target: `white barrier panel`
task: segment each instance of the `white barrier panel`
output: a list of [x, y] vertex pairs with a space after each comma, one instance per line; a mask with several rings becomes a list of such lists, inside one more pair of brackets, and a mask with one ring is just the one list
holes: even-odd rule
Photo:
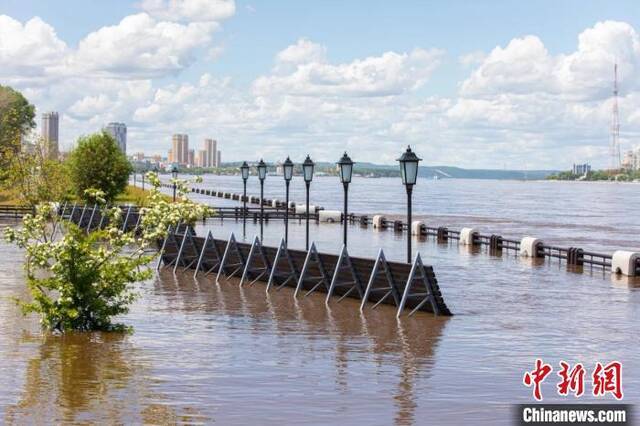
[[375, 229], [377, 228], [382, 229], [382, 225], [386, 220], [386, 218], [382, 215], [374, 215], [372, 219], [373, 227]]
[[459, 243], [462, 245], [473, 245], [474, 243], [474, 236], [478, 234], [478, 231], [474, 228], [465, 228], [467, 227], [460, 229], [460, 236]]
[[319, 212], [319, 218], [320, 222], [330, 222], [332, 223], [337, 222], [341, 222], [342, 217], [342, 213], [339, 211], [327, 210], [323, 210]]
[[537, 252], [537, 247], [543, 244], [542, 240], [532, 237], [525, 237], [521, 240], [520, 247], [520, 256], [525, 257], [538, 257]]
[[[305, 204], [297, 205], [296, 203], [295, 208], [295, 213], [298, 214], [305, 214], [306, 212], [306, 206]], [[316, 209], [316, 206], [312, 205], [310, 205], [309, 208], [309, 212], [311, 213], [315, 213]]]
[[274, 199], [271, 204], [274, 208], [278, 207], [279, 201], [279, 200]]
[[424, 225], [425, 225], [423, 221], [413, 221], [411, 225], [411, 234], [414, 235], [421, 235], [421, 230]]
[[612, 272], [617, 274], [621, 274], [627, 276], [635, 276], [636, 264], [636, 260], [640, 257], [640, 253], [635, 252], [618, 250], [613, 253], [611, 267]]

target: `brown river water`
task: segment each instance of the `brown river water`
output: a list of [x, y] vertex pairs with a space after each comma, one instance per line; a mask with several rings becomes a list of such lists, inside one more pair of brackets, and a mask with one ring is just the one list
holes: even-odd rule
[[[495, 257], [481, 250], [417, 239], [415, 246], [427, 264], [433, 264], [444, 298], [455, 316], [443, 319], [424, 313], [398, 320], [391, 305], [359, 313], [357, 301], [347, 299], [326, 306], [321, 293], [295, 300], [289, 287], [266, 294], [264, 282], [240, 288], [236, 279], [216, 283], [212, 277], [193, 278], [192, 271], [174, 273], [163, 268], [154, 280], [138, 284], [139, 298], [121, 321], [135, 329], [132, 334], [100, 333], [53, 335], [42, 332], [35, 317], [22, 317], [10, 297], [25, 295], [21, 261], [24, 254], [0, 242], [0, 403], [0, 419], [7, 424], [59, 423], [156, 424], [192, 423], [252, 424], [511, 424], [513, 404], [533, 402], [531, 389], [522, 385], [523, 372], [532, 370], [537, 357], [552, 365], [555, 376], [559, 361], [582, 362], [590, 373], [595, 362], [619, 361], [623, 364], [624, 402], [633, 404], [640, 399], [640, 357], [637, 325], [640, 320], [640, 281], [616, 277], [597, 269], [572, 270], [555, 262], [521, 259], [507, 253]], [[390, 259], [403, 261], [406, 240], [391, 231], [378, 232], [353, 226], [349, 228], [351, 255], [373, 256], [381, 246]], [[311, 235], [321, 251], [337, 253], [341, 245], [341, 226], [311, 223]], [[545, 402], [616, 402], [611, 396], [596, 398], [590, 395], [590, 384], [582, 398], [558, 396], [555, 390], [557, 377], [550, 377], [542, 387]], [[241, 223], [212, 219], [197, 228], [199, 235], [210, 229], [216, 237], [243, 236]], [[276, 245], [282, 235], [282, 222], [273, 221], [265, 226], [265, 244]], [[298, 248], [304, 244], [304, 225], [291, 223], [290, 246]], [[250, 240], [259, 230], [249, 222], [245, 239]], [[561, 240], [567, 234], [552, 234]], [[572, 216], [565, 208], [561, 216]]]

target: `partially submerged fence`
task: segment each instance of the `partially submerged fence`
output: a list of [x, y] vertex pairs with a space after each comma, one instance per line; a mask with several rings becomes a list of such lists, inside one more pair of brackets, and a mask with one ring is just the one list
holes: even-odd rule
[[28, 206], [10, 205], [0, 205], [0, 218], [12, 218], [16, 219], [21, 218], [26, 214], [34, 214], [34, 208]]
[[387, 261], [382, 249], [375, 259], [352, 257], [344, 246], [339, 256], [317, 252], [315, 244], [311, 244], [309, 252], [287, 248], [283, 239], [278, 247], [263, 246], [257, 236], [251, 244], [238, 242], [232, 233], [228, 241], [214, 238], [210, 231], [205, 238], [196, 236], [187, 229], [181, 233], [170, 229], [167, 237], [162, 243], [158, 266], [172, 267], [173, 271], [193, 269], [196, 276], [200, 271], [204, 276], [215, 274], [218, 282], [223, 276], [227, 279], [235, 276], [240, 279], [239, 285], [252, 284], [258, 281], [266, 282], [266, 291], [287, 286], [295, 288], [294, 297], [301, 295], [305, 297], [314, 292], [326, 293], [326, 303], [330, 303], [332, 296], [337, 296], [339, 302], [346, 297], [361, 299], [360, 310], [365, 309], [367, 303], [372, 302], [374, 308], [381, 304], [391, 304], [397, 306], [397, 316], [401, 315], [404, 309], [410, 309], [409, 316], [418, 311], [425, 311], [444, 316], [452, 315], [443, 298], [432, 267], [424, 264], [418, 253], [412, 265]]
[[[265, 282], [267, 291], [288, 286], [295, 288], [294, 296], [319, 292], [326, 293], [326, 302], [330, 303], [332, 296], [337, 296], [339, 302], [346, 297], [361, 299], [360, 310], [365, 309], [367, 303], [372, 302], [374, 308], [381, 304], [394, 304], [397, 308], [397, 317], [406, 309], [410, 309], [409, 316], [418, 311], [425, 311], [444, 316], [452, 315], [444, 301], [432, 266], [424, 265], [418, 253], [412, 265], [387, 261], [382, 248], [375, 259], [352, 257], [344, 246], [339, 256], [318, 252], [313, 242], [308, 251], [288, 249], [283, 239], [278, 247], [263, 246], [257, 236], [251, 244], [238, 242], [232, 233], [228, 241], [214, 238], [210, 230], [205, 238], [196, 236], [193, 228], [182, 225], [168, 230], [168, 237], [159, 243], [160, 254], [158, 266], [172, 267], [175, 273], [178, 269], [192, 269], [205, 275], [216, 274], [216, 279], [236, 277], [240, 278], [240, 285]], [[57, 212], [61, 217], [88, 231], [105, 227], [109, 222], [109, 218], [98, 205], [62, 204]], [[139, 229], [142, 216], [136, 207], [130, 206], [120, 206], [123, 220], [118, 225], [122, 230], [135, 232]]]

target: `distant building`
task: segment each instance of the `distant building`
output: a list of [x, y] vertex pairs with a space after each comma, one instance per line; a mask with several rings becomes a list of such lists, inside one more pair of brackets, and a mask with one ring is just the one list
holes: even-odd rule
[[217, 152], [216, 164], [215, 167], [221, 167], [222, 162], [221, 161], [221, 152], [219, 149]]
[[631, 170], [640, 170], [640, 147], [627, 151], [624, 155], [621, 165], [624, 169]]
[[210, 168], [212, 167], [216, 167], [217, 159], [216, 152], [217, 154], [217, 141], [213, 139], [205, 139], [204, 141], [203, 148], [205, 151], [204, 167]]
[[188, 149], [187, 165], [191, 167], [193, 167], [195, 164], [195, 153], [193, 149], [190, 149], [189, 151]]
[[138, 161], [141, 161], [145, 159], [145, 156], [143, 152], [138, 152], [134, 154], [134, 159]]
[[207, 152], [205, 149], [201, 149], [197, 151], [196, 160], [196, 166], [199, 167], [203, 167], [201, 168], [207, 167]]
[[105, 131], [113, 137], [116, 141], [121, 151], [126, 154], [127, 142], [127, 127], [125, 123], [111, 122], [106, 126]]
[[41, 135], [45, 143], [47, 150], [47, 154], [50, 159], [57, 159], [59, 155], [59, 117], [57, 112], [50, 112], [42, 114], [42, 124]]
[[168, 154], [167, 160], [169, 163], [173, 163], [174, 162], [173, 155], [173, 149], [169, 149]]
[[573, 164], [572, 173], [575, 175], [584, 175], [588, 174], [591, 170], [591, 165], [587, 163], [583, 164]]
[[170, 162], [175, 163], [182, 165], [188, 164], [189, 149], [188, 146], [188, 135], [184, 134], [174, 134], [172, 137], [172, 158]]

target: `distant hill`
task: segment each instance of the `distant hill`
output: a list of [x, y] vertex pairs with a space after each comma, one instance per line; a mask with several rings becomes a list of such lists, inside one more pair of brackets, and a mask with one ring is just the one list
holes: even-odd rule
[[[440, 178], [483, 179], [512, 180], [539, 180], [543, 179], [552, 174], [559, 172], [556, 170], [511, 170], [489, 169], [467, 169], [449, 166], [420, 166], [419, 171], [419, 177], [432, 178], [436, 176]], [[399, 175], [399, 169], [398, 165], [385, 165], [363, 162], [354, 164], [354, 173], [366, 175], [394, 177]], [[336, 173], [336, 163], [322, 162], [318, 162], [315, 169], [319, 172], [325, 172]], [[224, 167], [239, 167], [242, 162], [224, 163]], [[270, 166], [274, 164], [269, 163]]]

